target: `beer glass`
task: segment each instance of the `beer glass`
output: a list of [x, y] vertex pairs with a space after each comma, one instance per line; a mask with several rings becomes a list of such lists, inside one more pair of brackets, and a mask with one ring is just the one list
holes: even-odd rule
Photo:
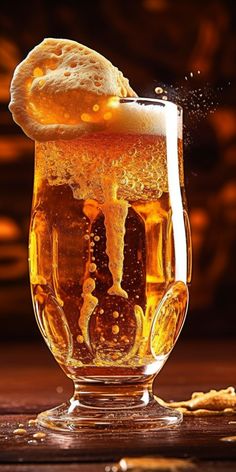
[[178, 423], [183, 419], [180, 412], [160, 406], [152, 392], [153, 380], [166, 361], [178, 337], [185, 318], [188, 302], [188, 284], [191, 273], [191, 242], [184, 187], [182, 140], [182, 109], [171, 102], [139, 98], [115, 99], [105, 117], [111, 123], [104, 129], [98, 127], [71, 140], [61, 140], [36, 143], [34, 192], [30, 233], [30, 277], [34, 310], [39, 328], [50, 350], [65, 373], [75, 383], [74, 395], [68, 402], [39, 414], [38, 421], [41, 426], [66, 432], [95, 431], [155, 430]]

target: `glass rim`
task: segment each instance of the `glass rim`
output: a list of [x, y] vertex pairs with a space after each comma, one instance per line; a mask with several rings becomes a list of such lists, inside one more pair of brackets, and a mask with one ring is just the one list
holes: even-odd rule
[[183, 107], [180, 106], [180, 105], [173, 102], [169, 100], [164, 100], [156, 98], [145, 97], [141, 97], [137, 96], [138, 97], [119, 97], [119, 101], [120, 103], [131, 102], [138, 102], [145, 103], [143, 102], [153, 103], [157, 105], [160, 105], [164, 107], [169, 103], [175, 106], [179, 112], [183, 112]]

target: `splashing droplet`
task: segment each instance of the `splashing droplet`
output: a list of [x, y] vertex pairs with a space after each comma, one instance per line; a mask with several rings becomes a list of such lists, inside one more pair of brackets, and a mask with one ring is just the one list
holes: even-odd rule
[[155, 93], [158, 95], [162, 94], [163, 92], [163, 88], [161, 87], [156, 87], [155, 89]]

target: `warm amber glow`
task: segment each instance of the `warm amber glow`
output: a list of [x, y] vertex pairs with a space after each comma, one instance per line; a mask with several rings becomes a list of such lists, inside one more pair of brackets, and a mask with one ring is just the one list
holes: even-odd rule
[[14, 220], [8, 217], [2, 216], [0, 216], [0, 240], [5, 241], [14, 240], [19, 238], [21, 234], [20, 227], [16, 224]]

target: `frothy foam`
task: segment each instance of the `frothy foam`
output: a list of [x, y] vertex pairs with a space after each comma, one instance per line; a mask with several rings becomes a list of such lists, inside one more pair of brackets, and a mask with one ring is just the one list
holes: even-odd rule
[[[97, 101], [102, 109], [103, 107], [102, 99], [113, 96], [124, 97], [137, 95], [129, 85], [129, 81], [123, 75], [110, 61], [95, 51], [74, 41], [62, 39], [47, 38], [33, 49], [23, 61], [16, 67], [11, 85], [11, 101], [9, 107], [13, 115], [14, 120], [19, 124], [27, 135], [33, 139], [43, 141], [58, 139], [73, 139], [77, 135], [85, 132], [97, 125], [97, 120], [83, 120], [82, 115], [90, 114]], [[103, 126], [106, 119], [100, 121]]]
[[[139, 104], [138, 99], [131, 101], [122, 101], [122, 103], [116, 102], [114, 99], [114, 105], [111, 109], [111, 115], [107, 125], [107, 131], [110, 133], [120, 133], [144, 135], [155, 135], [166, 136], [166, 101], [164, 105], [161, 101], [156, 105], [150, 104]], [[182, 139], [182, 125], [181, 116], [179, 116], [178, 123], [178, 137]], [[148, 103], [147, 99], [146, 103]]]

